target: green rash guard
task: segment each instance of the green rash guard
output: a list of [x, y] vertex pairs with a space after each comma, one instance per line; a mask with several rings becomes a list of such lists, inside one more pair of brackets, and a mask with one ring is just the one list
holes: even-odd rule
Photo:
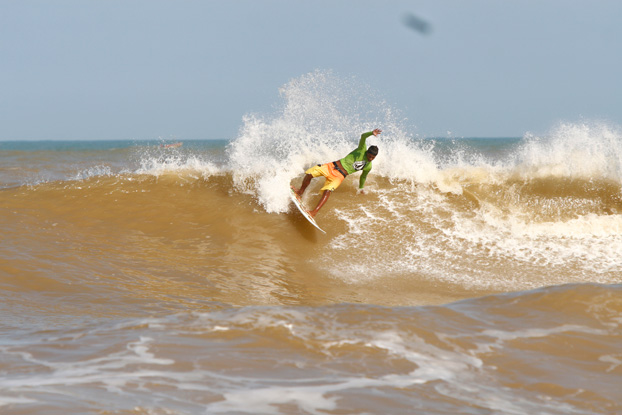
[[372, 167], [372, 162], [368, 161], [366, 155], [366, 139], [374, 133], [372, 132], [367, 132], [362, 134], [357, 148], [346, 156], [340, 160], [341, 164], [348, 174], [348, 175], [362, 170], [359, 183], [359, 189], [363, 189], [366, 178]]

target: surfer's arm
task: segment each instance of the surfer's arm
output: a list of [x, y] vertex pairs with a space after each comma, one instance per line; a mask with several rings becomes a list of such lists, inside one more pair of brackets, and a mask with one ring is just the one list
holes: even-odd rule
[[371, 169], [364, 169], [361, 174], [359, 182], [359, 191], [362, 191], [363, 188], [368, 174]]
[[373, 130], [362, 134], [360, 139], [359, 144], [357, 149], [360, 150], [366, 150], [366, 139], [370, 136], [374, 134]]
[[366, 150], [366, 139], [370, 136], [372, 135], [377, 136], [383, 131], [379, 129], [374, 129], [373, 131], [367, 132], [362, 134], [359, 143], [357, 150]]

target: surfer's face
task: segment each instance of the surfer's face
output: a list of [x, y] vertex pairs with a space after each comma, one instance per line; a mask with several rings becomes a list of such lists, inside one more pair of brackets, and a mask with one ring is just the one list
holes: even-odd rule
[[368, 153], [366, 153], [367, 158], [370, 162], [374, 160], [376, 156], [372, 154]]

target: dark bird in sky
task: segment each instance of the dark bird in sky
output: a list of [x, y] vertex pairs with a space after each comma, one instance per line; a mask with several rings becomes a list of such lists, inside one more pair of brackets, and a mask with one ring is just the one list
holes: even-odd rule
[[402, 20], [404, 25], [411, 29], [416, 31], [423, 35], [427, 35], [431, 33], [432, 29], [431, 24], [425, 20], [411, 13], [405, 13]]

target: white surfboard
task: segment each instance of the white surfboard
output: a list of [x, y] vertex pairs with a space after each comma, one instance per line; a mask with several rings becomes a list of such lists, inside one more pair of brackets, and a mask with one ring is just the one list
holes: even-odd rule
[[315, 227], [319, 230], [324, 233], [326, 233], [325, 231], [318, 226], [314, 219], [309, 213], [306, 209], [301, 199], [295, 192], [293, 188], [290, 188], [290, 196], [292, 200], [296, 206], [306, 219]]

